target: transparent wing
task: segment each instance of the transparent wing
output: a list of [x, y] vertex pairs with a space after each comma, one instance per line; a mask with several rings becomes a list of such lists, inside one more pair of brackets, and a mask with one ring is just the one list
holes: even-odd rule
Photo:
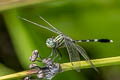
[[72, 61], [76, 61], [80, 60], [79, 54], [83, 56], [85, 59], [91, 66], [92, 67], [98, 72], [98, 70], [90, 60], [90, 59], [87, 55], [85, 50], [81, 47], [78, 45], [74, 43], [70, 40], [69, 39], [65, 39], [65, 44], [69, 54], [70, 59], [71, 63]]
[[43, 20], [45, 22], [50, 26], [51, 26], [52, 30], [53, 29], [60, 34], [63, 32], [60, 31], [51, 24], [45, 19], [43, 17], [39, 16], [39, 18]]
[[[67, 49], [69, 56], [70, 62], [79, 61], [80, 61], [80, 57], [79, 53], [74, 46], [75, 46], [73, 42], [70, 40], [65, 38], [65, 45]], [[80, 69], [80, 68], [75, 70], [77, 70], [79, 73]], [[73, 66], [75, 65], [73, 64], [72, 62]]]
[[79, 53], [78, 52], [74, 46], [74, 43], [68, 39], [65, 38], [65, 44], [68, 51], [68, 52], [70, 59], [71, 62], [75, 61], [79, 61], [80, 59]]
[[90, 60], [90, 59], [87, 55], [85, 50], [83, 48], [76, 44], [74, 44], [74, 48], [75, 46], [76, 48], [79, 52], [86, 60], [91, 66], [93, 68], [98, 72], [100, 72], [98, 70]]
[[35, 25], [48, 30], [57, 34], [61, 34], [59, 32], [53, 29], [47, 27], [39, 24], [27, 19], [22, 17], [17, 17], [20, 18], [22, 20], [23, 20]]

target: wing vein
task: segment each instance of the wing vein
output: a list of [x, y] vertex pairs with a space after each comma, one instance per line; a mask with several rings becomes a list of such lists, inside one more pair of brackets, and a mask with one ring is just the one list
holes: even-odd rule
[[27, 19], [22, 17], [17, 17], [20, 18], [22, 20], [23, 20], [35, 25], [48, 30], [57, 34], [60, 34], [58, 32], [45, 26], [39, 24]]

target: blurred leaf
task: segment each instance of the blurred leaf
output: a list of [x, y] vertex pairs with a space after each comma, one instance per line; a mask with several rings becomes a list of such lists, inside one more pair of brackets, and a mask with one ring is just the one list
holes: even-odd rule
[[28, 35], [28, 32], [23, 25], [22, 25], [17, 17], [18, 16], [16, 11], [14, 9], [13, 11], [9, 11], [5, 13], [4, 14], [4, 19], [7, 25], [8, 29], [9, 32], [11, 37], [12, 41], [17, 53], [19, 53], [17, 55], [20, 60], [22, 65], [25, 66], [26, 66], [26, 69], [28, 67], [29, 63], [29, 57], [31, 56], [31, 52], [35, 49], [34, 47], [34, 43], [33, 45], [31, 38], [30, 39], [30, 35]]
[[24, 6], [38, 4], [39, 3], [48, 2], [52, 0], [0, 0], [0, 11], [8, 10], [14, 8], [20, 7]]
[[12, 73], [16, 72], [15, 71], [9, 68], [8, 68], [4, 65], [0, 63], [0, 76], [6, 75]]

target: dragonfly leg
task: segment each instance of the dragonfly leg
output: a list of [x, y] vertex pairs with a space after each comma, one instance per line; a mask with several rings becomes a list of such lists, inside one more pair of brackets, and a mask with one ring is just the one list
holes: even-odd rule
[[53, 61], [59, 56], [57, 52], [56, 54], [56, 48], [54, 51], [55, 55], [56, 56], [52, 59]]
[[51, 54], [47, 57], [49, 58], [53, 56], [55, 49], [56, 48], [53, 48]]
[[60, 53], [59, 49], [56, 49], [59, 56], [59, 59], [57, 60], [61, 60], [62, 56], [61, 51]]

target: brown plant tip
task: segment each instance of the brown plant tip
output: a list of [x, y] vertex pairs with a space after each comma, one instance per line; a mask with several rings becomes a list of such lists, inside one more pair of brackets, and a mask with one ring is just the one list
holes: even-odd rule
[[32, 69], [27, 71], [27, 75], [31, 75], [32, 74], [38, 73], [39, 70], [36, 68], [37, 69]]

